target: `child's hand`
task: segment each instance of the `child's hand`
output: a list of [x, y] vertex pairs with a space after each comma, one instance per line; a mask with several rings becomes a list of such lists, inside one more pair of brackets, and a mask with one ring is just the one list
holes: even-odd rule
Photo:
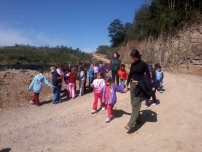
[[94, 88], [94, 84], [89, 85]]
[[155, 88], [152, 88], [152, 91], [155, 91]]
[[125, 94], [128, 90], [128, 88], [126, 86], [123, 91]]

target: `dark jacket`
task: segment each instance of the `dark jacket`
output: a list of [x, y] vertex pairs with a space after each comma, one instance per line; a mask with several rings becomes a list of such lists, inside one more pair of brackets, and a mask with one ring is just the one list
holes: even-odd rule
[[61, 87], [62, 83], [62, 77], [56, 72], [58, 71], [56, 71], [52, 73], [52, 80], [53, 86], [57, 87], [57, 88]]
[[149, 79], [152, 89], [153, 88], [157, 89], [158, 85], [158, 82], [157, 82], [155, 77]]
[[148, 78], [147, 76], [143, 76], [142, 79], [141, 78], [138, 82], [138, 84], [134, 90], [135, 96], [138, 97], [146, 97], [147, 99], [151, 99], [150, 98], [152, 94], [152, 90], [151, 83]]
[[[114, 58], [110, 60], [110, 63], [109, 70], [113, 70]], [[118, 60], [118, 65], [117, 69], [118, 67], [117, 71], [120, 69], [121, 65], [121, 60], [120, 59], [116, 59]]]

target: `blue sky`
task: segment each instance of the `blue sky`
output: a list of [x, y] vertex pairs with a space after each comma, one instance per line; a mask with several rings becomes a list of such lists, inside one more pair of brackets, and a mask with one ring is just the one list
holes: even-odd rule
[[110, 39], [108, 36], [108, 32], [107, 28], [111, 22], [115, 19], [120, 19], [123, 23], [130, 22], [132, 23], [134, 17], [134, 13], [144, 2], [144, 0], [0, 0], [0, 46], [20, 44], [26, 44], [37, 46], [53, 46], [62, 45], [74, 48], [80, 48], [80, 50], [87, 52], [91, 52], [96, 50], [99, 45], [110, 45]]

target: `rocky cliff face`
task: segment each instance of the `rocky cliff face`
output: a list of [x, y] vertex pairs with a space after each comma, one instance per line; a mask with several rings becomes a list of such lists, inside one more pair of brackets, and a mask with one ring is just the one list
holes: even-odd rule
[[132, 49], [138, 49], [141, 53], [144, 61], [150, 61], [154, 64], [155, 63], [160, 63], [164, 69], [165, 68], [173, 70], [177, 70], [180, 72], [184, 72], [192, 74], [202, 75], [202, 16], [196, 19], [189, 23], [184, 24], [182, 23], [176, 28], [174, 33], [167, 36], [164, 32], [157, 37], [150, 37], [144, 40], [140, 41], [129, 41], [126, 46], [121, 48], [119, 52], [122, 56], [122, 61], [129, 64], [129, 54]]

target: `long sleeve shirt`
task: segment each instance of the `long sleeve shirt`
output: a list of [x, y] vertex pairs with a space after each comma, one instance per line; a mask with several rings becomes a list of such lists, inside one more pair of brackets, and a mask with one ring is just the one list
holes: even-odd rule
[[146, 72], [147, 75], [149, 79], [150, 77], [150, 76], [147, 64], [141, 60], [140, 60], [138, 61], [137, 61], [131, 64], [130, 70], [127, 82], [127, 86], [129, 84], [131, 80], [138, 81], [143, 77], [145, 72]]

